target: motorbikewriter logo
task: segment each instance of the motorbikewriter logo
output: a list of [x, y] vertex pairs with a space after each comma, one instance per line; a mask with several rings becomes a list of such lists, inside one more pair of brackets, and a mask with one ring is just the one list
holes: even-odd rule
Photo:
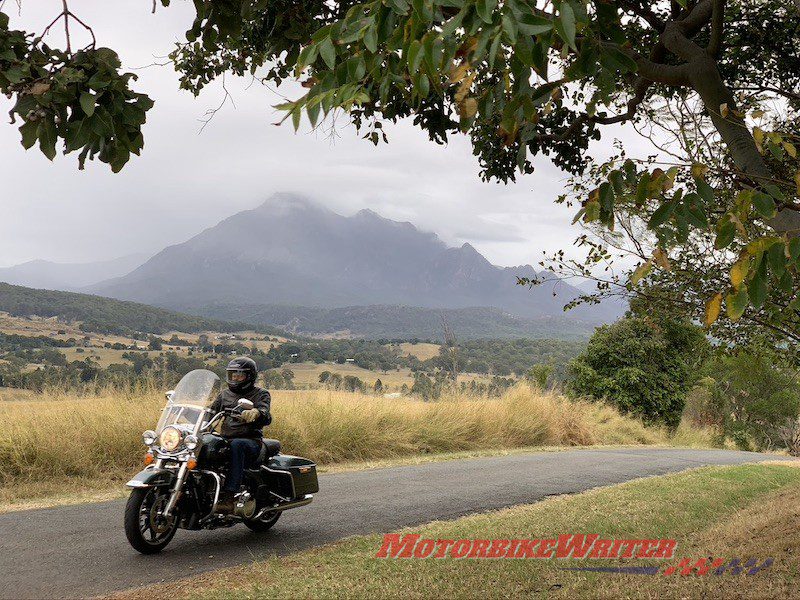
[[[578, 559], [644, 559], [667, 560], [675, 559], [677, 544], [674, 539], [605, 539], [596, 534], [570, 534], [560, 535], [556, 538], [528, 539], [438, 539], [424, 538], [417, 534], [385, 534], [381, 548], [374, 557], [384, 559]], [[598, 566], [564, 567], [570, 570], [633, 574], [694, 575], [720, 575], [724, 573], [752, 575], [772, 565], [774, 559], [742, 561], [738, 558], [683, 558], [674, 564], [651, 566]]]

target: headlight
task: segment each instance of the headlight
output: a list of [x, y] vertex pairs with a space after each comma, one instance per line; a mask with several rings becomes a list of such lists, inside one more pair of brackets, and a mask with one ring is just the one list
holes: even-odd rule
[[142, 439], [144, 444], [148, 446], [152, 445], [156, 442], [157, 436], [155, 432], [151, 430], [146, 430], [142, 435]]
[[187, 449], [192, 450], [196, 448], [198, 444], [198, 440], [196, 436], [190, 434], [184, 439], [184, 443]]
[[174, 427], [169, 426], [164, 429], [161, 434], [159, 444], [162, 450], [169, 452], [176, 450], [182, 441], [182, 435], [180, 431]]

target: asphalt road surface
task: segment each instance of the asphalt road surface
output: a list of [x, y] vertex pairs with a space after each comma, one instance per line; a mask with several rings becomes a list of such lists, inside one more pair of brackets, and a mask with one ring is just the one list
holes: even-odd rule
[[285, 512], [273, 530], [258, 535], [241, 525], [209, 531], [179, 531], [162, 554], [141, 556], [128, 545], [123, 529], [124, 500], [0, 514], [0, 598], [70, 598], [91, 596], [185, 577], [197, 573], [248, 562], [273, 554], [283, 554], [328, 543], [350, 535], [389, 531], [434, 520], [455, 518], [466, 514], [533, 502], [552, 495], [573, 493], [647, 476], [659, 475], [705, 465], [731, 465], [776, 458], [754, 453], [725, 450], [637, 449], [578, 450], [451, 461], [320, 476], [320, 491], [310, 505]]

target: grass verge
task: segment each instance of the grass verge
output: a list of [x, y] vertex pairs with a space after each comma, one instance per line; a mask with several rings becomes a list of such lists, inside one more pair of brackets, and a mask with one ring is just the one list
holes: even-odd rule
[[[782, 464], [702, 468], [673, 475], [649, 478], [575, 495], [552, 498], [539, 503], [427, 525], [409, 530], [431, 539], [490, 538], [547, 538], [569, 533], [596, 533], [604, 537], [631, 539], [676, 538], [678, 545], [674, 560], [568, 560], [381, 560], [374, 557], [382, 542], [381, 535], [353, 537], [333, 545], [123, 594], [128, 599], [160, 597], [236, 599], [240, 598], [483, 597], [525, 597], [538, 594], [560, 597], [640, 598], [675, 597], [794, 597], [800, 583], [796, 555], [800, 542], [800, 468]], [[774, 558], [773, 566], [754, 576], [651, 576], [565, 571], [562, 566], [657, 564], [664, 566], [675, 564], [683, 557]]]

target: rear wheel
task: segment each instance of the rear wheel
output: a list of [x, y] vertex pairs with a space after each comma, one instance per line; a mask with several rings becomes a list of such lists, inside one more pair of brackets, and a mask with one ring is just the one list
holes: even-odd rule
[[126, 505], [124, 521], [126, 537], [134, 549], [144, 554], [150, 554], [160, 552], [171, 540], [178, 528], [179, 516], [175, 510], [170, 520], [165, 518], [161, 514], [166, 506], [170, 496], [170, 490], [163, 488], [141, 488], [133, 490]]
[[253, 519], [248, 519], [243, 521], [248, 528], [255, 532], [264, 532], [270, 529], [278, 520], [281, 514], [281, 511], [272, 511], [265, 514], [262, 518], [257, 520]]

